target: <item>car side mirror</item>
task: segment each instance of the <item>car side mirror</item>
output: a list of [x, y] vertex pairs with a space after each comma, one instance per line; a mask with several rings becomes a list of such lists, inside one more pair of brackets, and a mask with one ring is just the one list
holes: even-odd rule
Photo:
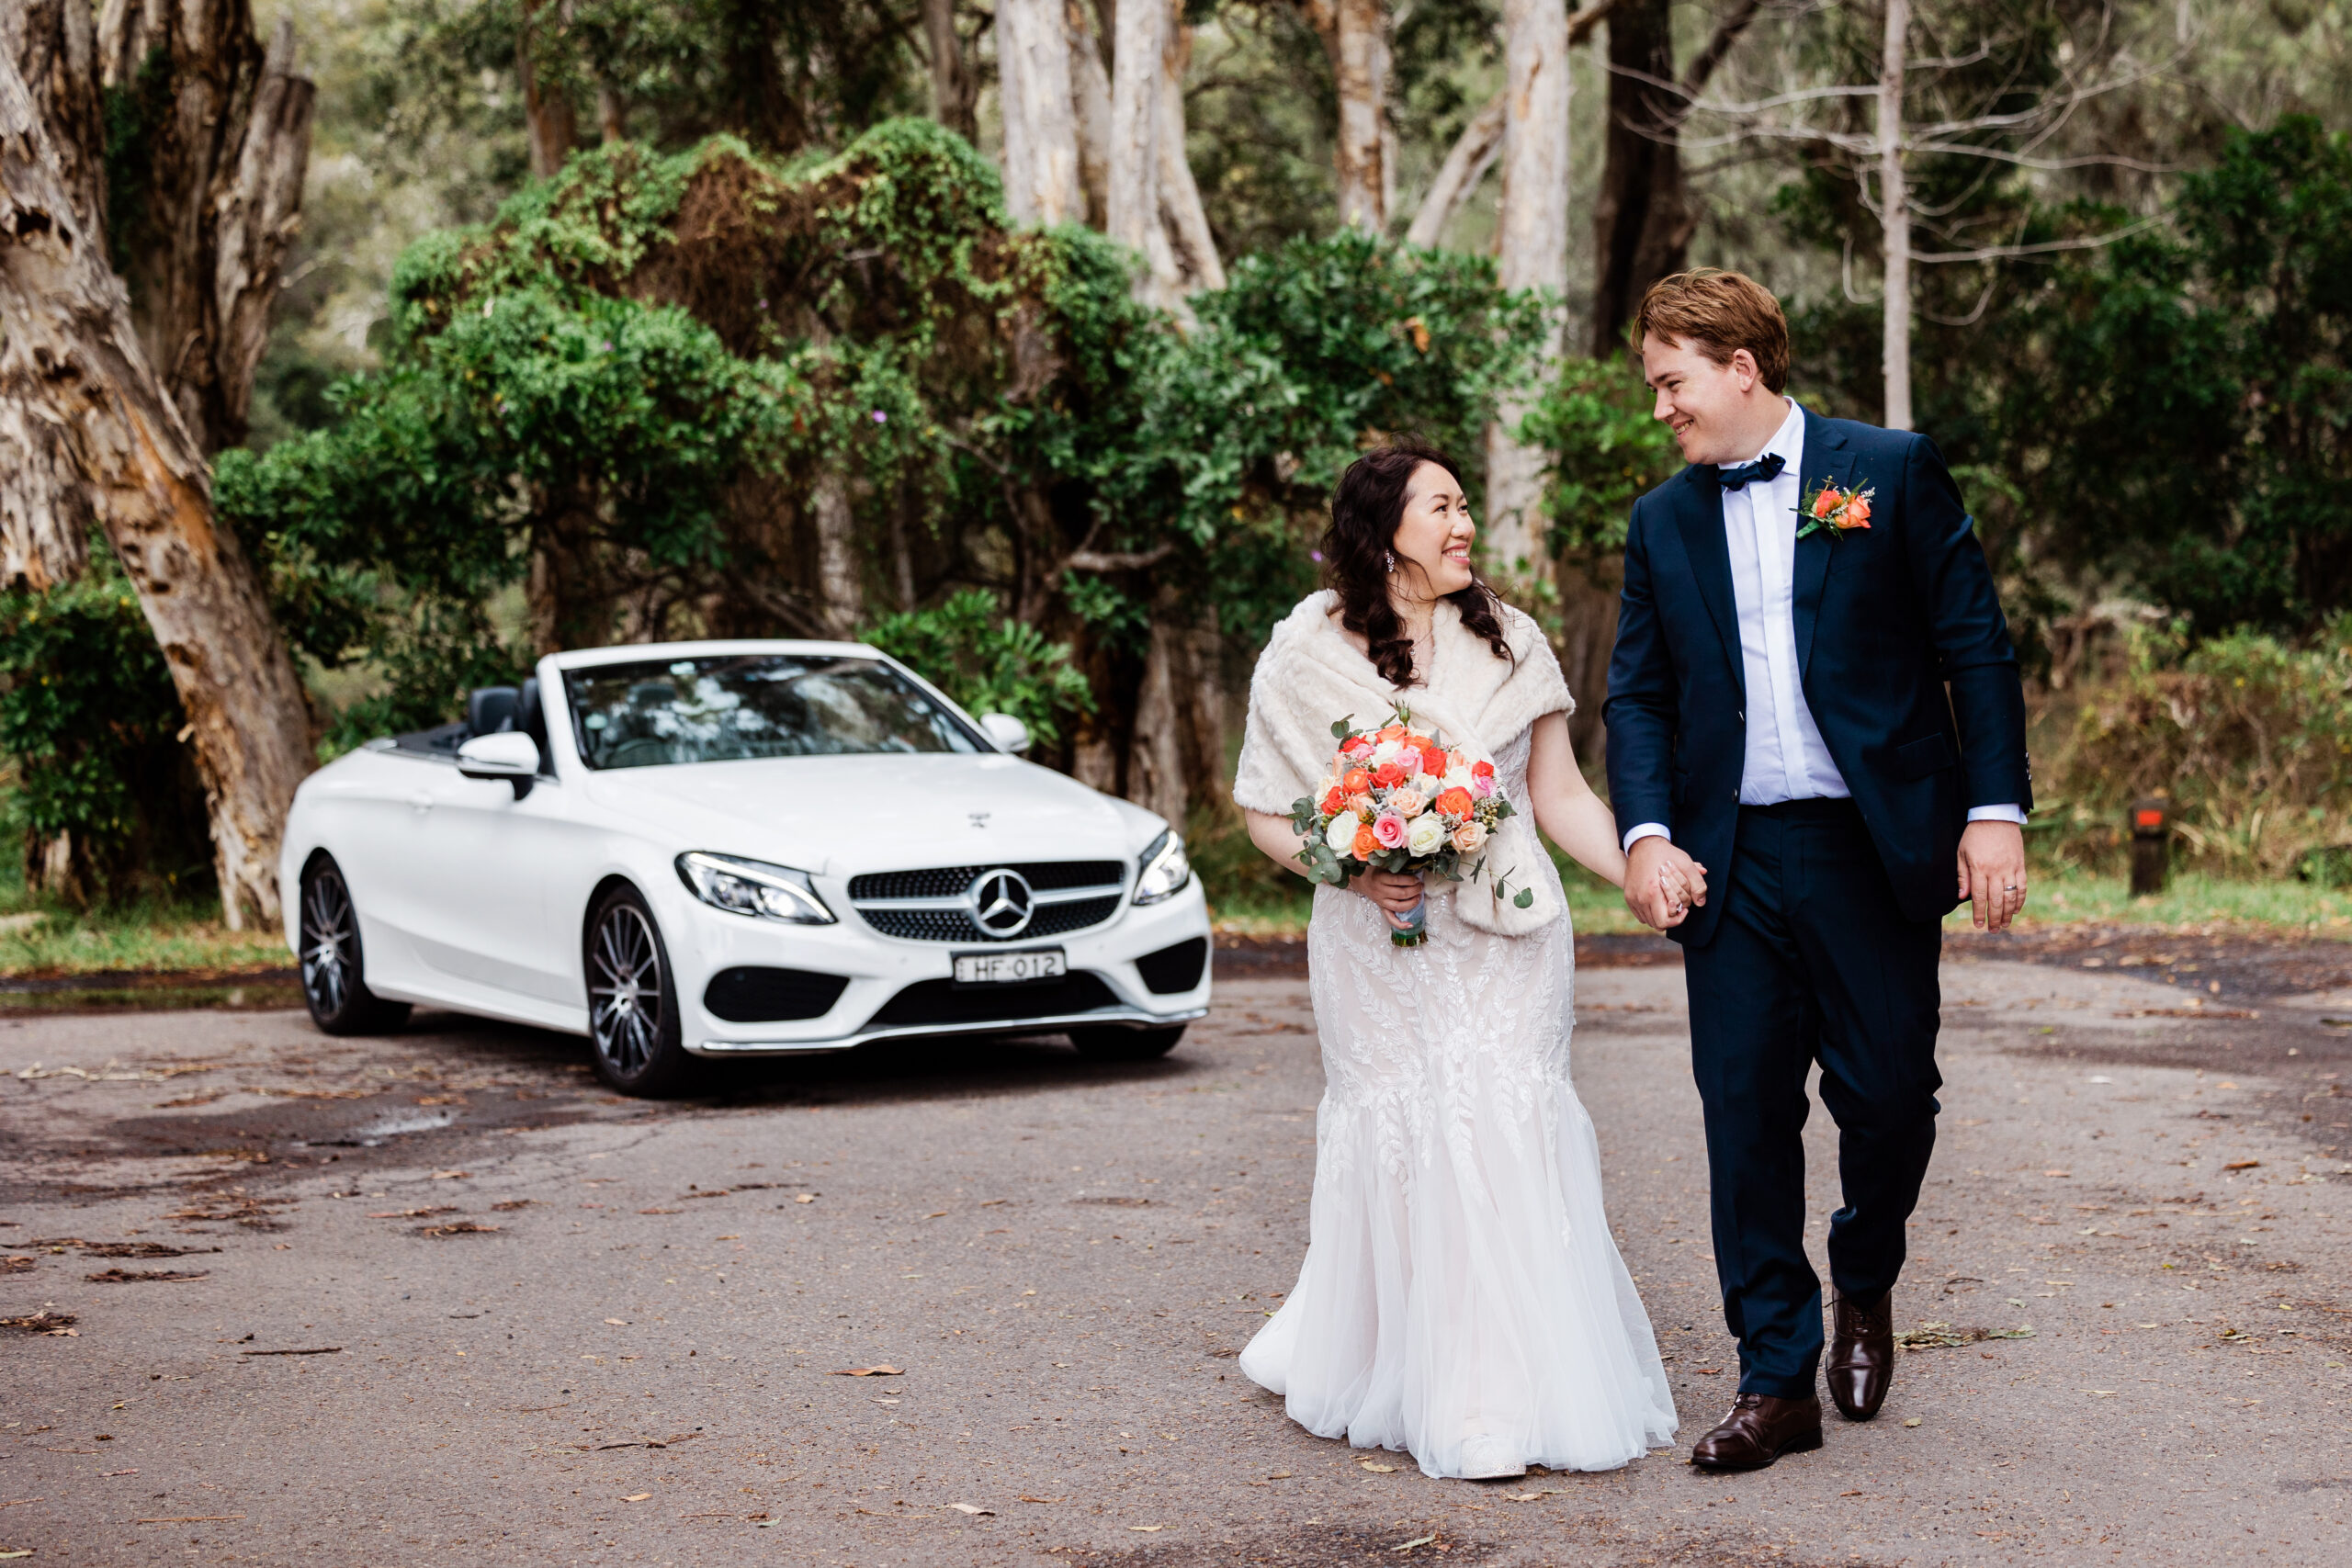
[[1012, 716], [1001, 713], [990, 713], [981, 716], [979, 722], [981, 728], [1001, 750], [1016, 755], [1025, 755], [1031, 744], [1030, 732], [1024, 723]]
[[528, 794], [539, 771], [541, 759], [537, 742], [530, 735], [509, 731], [475, 737], [464, 742], [458, 750], [458, 767], [461, 775], [469, 779], [507, 782], [513, 785], [514, 798], [519, 800]]

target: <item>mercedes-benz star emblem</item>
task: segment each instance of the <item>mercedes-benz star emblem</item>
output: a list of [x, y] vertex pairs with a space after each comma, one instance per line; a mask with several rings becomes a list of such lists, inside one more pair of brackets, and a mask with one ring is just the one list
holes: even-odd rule
[[1029, 925], [1035, 911], [1035, 898], [1030, 886], [1020, 874], [1008, 868], [989, 871], [975, 880], [965, 897], [973, 922], [991, 937], [1007, 938], [1016, 936]]

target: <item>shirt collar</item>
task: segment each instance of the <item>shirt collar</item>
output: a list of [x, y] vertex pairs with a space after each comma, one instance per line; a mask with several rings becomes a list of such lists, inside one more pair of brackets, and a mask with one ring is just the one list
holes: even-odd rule
[[1787, 471], [1792, 472], [1799, 465], [1803, 448], [1804, 410], [1792, 399], [1785, 399], [1789, 412], [1770, 441], [1751, 461], [1759, 460], [1767, 454], [1778, 453], [1783, 457]]

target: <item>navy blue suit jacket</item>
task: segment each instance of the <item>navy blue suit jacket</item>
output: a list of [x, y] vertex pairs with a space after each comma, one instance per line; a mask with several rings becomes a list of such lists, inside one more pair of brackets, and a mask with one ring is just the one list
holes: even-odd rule
[[[1934, 920], [1956, 906], [1956, 849], [1970, 807], [2031, 803], [2019, 671], [1988, 566], [1956, 485], [1931, 440], [1920, 435], [1807, 413], [1799, 494], [1810, 499], [1820, 483], [1876, 489], [1869, 527], [1834, 536], [1821, 529], [1795, 542], [1792, 612], [1803, 696], [1859, 808], [1906, 918]], [[1669, 935], [1702, 947], [1713, 938], [1731, 869], [1746, 745], [1744, 668], [1717, 468], [1695, 464], [1636, 501], [1629, 526], [1620, 622], [1609, 677], [1607, 770], [1620, 833], [1657, 821], [1707, 870], [1711, 897]]]

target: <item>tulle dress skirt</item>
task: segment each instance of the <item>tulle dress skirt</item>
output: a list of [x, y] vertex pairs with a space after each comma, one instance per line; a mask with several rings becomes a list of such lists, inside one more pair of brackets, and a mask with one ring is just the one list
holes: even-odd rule
[[1410, 1453], [1430, 1477], [1490, 1472], [1497, 1444], [1518, 1463], [1566, 1471], [1615, 1469], [1671, 1440], [1678, 1420], [1648, 1319], [1612, 1239], [1603, 1204], [1595, 1131], [1569, 1080], [1574, 946], [1566, 916], [1525, 938], [1490, 935], [1460, 920], [1449, 886], [1432, 883], [1425, 946], [1396, 949], [1370, 901], [1326, 887], [1317, 889], [1308, 941], [1311, 987], [1328, 1084], [1318, 1109], [1309, 1247], [1294, 1291], [1239, 1358], [1246, 1375], [1285, 1399], [1288, 1416], [1318, 1436]]

